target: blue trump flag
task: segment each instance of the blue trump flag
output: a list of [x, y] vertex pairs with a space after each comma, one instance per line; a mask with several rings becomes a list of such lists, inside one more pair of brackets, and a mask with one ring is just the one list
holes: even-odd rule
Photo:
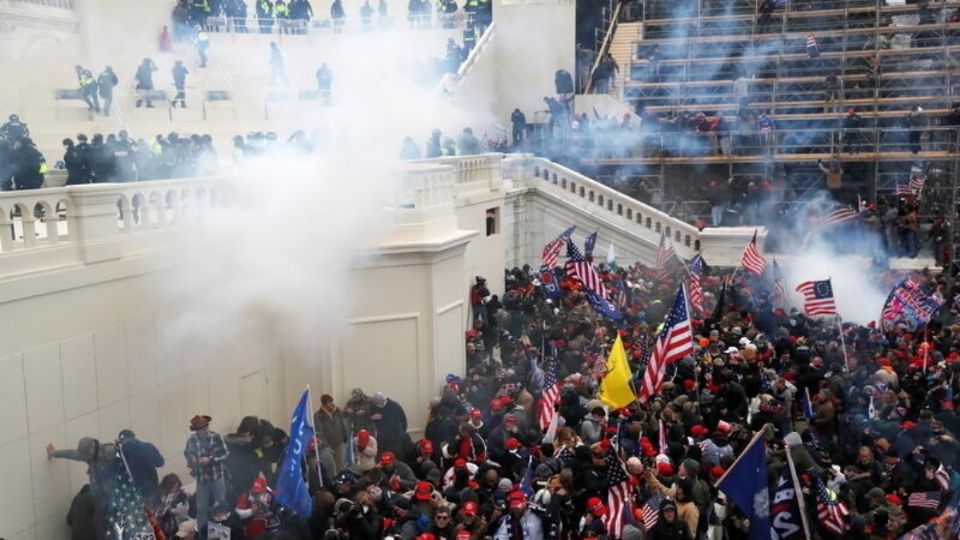
[[298, 404], [293, 413], [289, 436], [289, 442], [285, 449], [282, 463], [277, 473], [276, 496], [277, 502], [304, 517], [309, 517], [312, 512], [312, 500], [303, 475], [302, 463], [311, 440], [315, 435], [315, 430], [311, 423], [311, 416], [309, 408], [310, 391], [308, 387], [302, 394]]
[[749, 539], [754, 540], [769, 540], [771, 533], [770, 506], [769, 501], [767, 465], [765, 444], [761, 436], [762, 432], [757, 434], [717, 484], [717, 488], [724, 493], [750, 520]]

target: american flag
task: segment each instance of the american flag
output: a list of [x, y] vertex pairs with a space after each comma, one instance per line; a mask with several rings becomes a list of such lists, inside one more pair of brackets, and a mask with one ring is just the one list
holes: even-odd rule
[[787, 293], [784, 278], [776, 259], [773, 259], [773, 293], [772, 302], [774, 307], [781, 308], [786, 304]]
[[895, 195], [898, 197], [912, 197], [914, 194], [914, 192], [908, 184], [902, 184], [898, 183], [895, 188]]
[[662, 230], [660, 240], [658, 251], [657, 261], [658, 277], [662, 278], [669, 275], [672, 266], [680, 260], [673, 245], [665, 235]]
[[699, 254], [694, 257], [689, 266], [689, 282], [690, 300], [691, 306], [701, 314], [705, 314], [703, 305], [704, 297], [701, 282], [703, 270], [703, 257]]
[[621, 538], [624, 522], [624, 515], [632, 515], [633, 511], [630, 482], [624, 466], [614, 448], [610, 448], [605, 458], [606, 462], [606, 478], [608, 487], [607, 506], [607, 512], [603, 518], [605, 527], [611, 538]]
[[663, 381], [666, 366], [693, 352], [693, 337], [688, 310], [685, 289], [681, 286], [670, 311], [666, 317], [664, 325], [655, 345], [650, 361], [647, 365], [638, 399], [644, 404], [658, 392]]
[[832, 532], [837, 535], [842, 535], [848, 527], [845, 518], [849, 513], [845, 504], [838, 499], [837, 495], [828, 489], [821, 480], [816, 479], [816, 505], [818, 521], [821, 527]]
[[580, 251], [569, 237], [566, 238], [567, 245], [568, 261], [566, 265], [566, 269], [567, 275], [577, 278], [586, 288], [594, 292], [602, 298], [608, 298], [606, 288], [592, 264], [586, 260]]
[[544, 391], [541, 397], [539, 405], [539, 423], [542, 430], [546, 430], [550, 425], [556, 415], [558, 414], [557, 409], [561, 395], [561, 381], [558, 380], [557, 371], [557, 363], [555, 359], [550, 359], [547, 363], [544, 372]]
[[757, 275], [762, 275], [765, 269], [766, 261], [760, 253], [757, 247], [756, 241], [757, 237], [757, 231], [755, 231], [751, 241], [747, 245], [744, 250], [741, 259], [741, 265], [749, 271]]
[[941, 502], [941, 492], [916, 492], [910, 494], [908, 498], [907, 505], [909, 507], [921, 508], [935, 510], [938, 508]]
[[804, 310], [807, 315], [813, 317], [823, 315], [837, 315], [836, 308], [832, 287], [829, 279], [820, 281], [807, 281], [802, 283], [797, 286], [796, 290], [802, 294], [804, 298]]
[[912, 171], [910, 176], [908, 185], [911, 190], [915, 193], [919, 193], [923, 189], [925, 185], [926, 177], [921, 171]]
[[935, 472], [935, 479], [941, 490], [945, 491], [949, 489], [950, 480], [950, 476], [948, 472], [941, 463]]
[[854, 210], [846, 206], [839, 206], [825, 214], [812, 219], [809, 228], [819, 230], [838, 224], [855, 219], [860, 215]]
[[552, 269], [556, 264], [560, 252], [566, 241], [575, 229], [575, 225], [562, 232], [556, 239], [555, 239], [547, 243], [543, 250], [542, 256], [543, 264]]
[[659, 519], [659, 507], [665, 497], [660, 491], [656, 490], [647, 500], [641, 509], [641, 519], [645, 530], [650, 531], [657, 523]]

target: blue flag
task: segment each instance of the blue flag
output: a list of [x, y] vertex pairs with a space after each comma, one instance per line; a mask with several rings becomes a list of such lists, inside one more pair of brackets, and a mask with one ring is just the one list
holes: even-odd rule
[[592, 260], [592, 255], [595, 245], [597, 238], [598, 233], [594, 232], [588, 236], [585, 240], [584, 249], [584, 257], [589, 260]]
[[312, 500], [303, 475], [302, 463], [311, 440], [315, 435], [315, 430], [311, 423], [311, 416], [308, 406], [310, 391], [308, 387], [303, 393], [296, 408], [293, 412], [289, 436], [289, 442], [285, 449], [282, 463], [277, 473], [276, 496], [277, 502], [305, 518], [310, 516], [312, 512]]
[[617, 321], [623, 320], [624, 316], [612, 302], [601, 297], [600, 295], [593, 291], [588, 289], [583, 289], [589, 304], [596, 312], [612, 320]]
[[754, 540], [769, 540], [771, 528], [769, 496], [767, 477], [767, 462], [765, 452], [765, 443], [758, 433], [716, 486], [750, 519], [749, 539]]
[[561, 295], [561, 289], [553, 269], [544, 264], [540, 269], [540, 284], [546, 297], [552, 299], [559, 298]]
[[519, 488], [528, 498], [533, 496], [535, 493], [533, 482], [533, 467], [532, 456], [528, 458], [528, 462], [525, 473]]

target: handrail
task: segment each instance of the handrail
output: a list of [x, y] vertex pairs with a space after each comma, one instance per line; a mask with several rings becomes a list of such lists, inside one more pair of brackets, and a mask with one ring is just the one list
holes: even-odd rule
[[433, 89], [432, 96], [435, 98], [451, 94], [460, 81], [473, 69], [478, 60], [482, 50], [487, 48], [492, 41], [494, 33], [496, 32], [496, 20], [487, 27], [482, 35], [477, 40], [475, 45], [471, 50], [468, 56], [459, 66], [456, 74], [446, 73]]
[[23, 3], [55, 8], [74, 10], [74, 0], [7, 0], [13, 4]]
[[533, 178], [544, 181], [586, 202], [651, 231], [651, 234], [659, 234], [662, 230], [669, 234], [672, 240], [679, 242], [684, 246], [694, 250], [698, 249], [700, 240], [700, 231], [694, 226], [686, 222], [575, 171], [544, 158], [533, 158], [529, 161], [533, 167], [532, 174]]
[[601, 46], [598, 51], [588, 77], [586, 87], [583, 93], [587, 94], [591, 93], [594, 74], [603, 58], [609, 50], [618, 23], [623, 2], [617, 1], [605, 36]]

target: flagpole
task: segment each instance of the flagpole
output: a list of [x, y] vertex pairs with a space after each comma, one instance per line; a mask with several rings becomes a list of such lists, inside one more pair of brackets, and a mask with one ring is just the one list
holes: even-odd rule
[[719, 479], [714, 482], [714, 487], [719, 486], [730, 472], [741, 460], [751, 446], [756, 443], [757, 439], [761, 437], [765, 433], [761, 430], [756, 433], [750, 441], [744, 448], [744, 449], [732, 464], [728, 467], [724, 473]]
[[922, 345], [924, 350], [923, 353], [923, 374], [926, 375], [928, 358], [929, 342], [929, 327], [925, 325], [924, 332], [924, 340]]
[[846, 349], [841, 317], [838, 312], [836, 320], [841, 342], [842, 350], [844, 361], [845, 371], [849, 372], [849, 365], [847, 351]]
[[806, 511], [804, 507], [804, 499], [799, 481], [797, 475], [795, 467], [789, 447], [786, 447], [786, 455], [792, 481], [794, 486], [794, 490], [798, 503], [804, 531], [804, 536], [806, 540], [811, 540], [810, 531]]
[[[317, 465], [318, 478], [320, 488], [324, 487], [322, 475], [319, 451], [319, 442], [316, 433], [317, 426], [314, 425], [314, 436], [315, 442], [314, 446]], [[307, 402], [308, 414], [312, 416], [313, 412], [312, 403], [312, 394], [309, 383], [306, 387], [307, 391]], [[352, 445], [352, 440], [350, 442]]]

